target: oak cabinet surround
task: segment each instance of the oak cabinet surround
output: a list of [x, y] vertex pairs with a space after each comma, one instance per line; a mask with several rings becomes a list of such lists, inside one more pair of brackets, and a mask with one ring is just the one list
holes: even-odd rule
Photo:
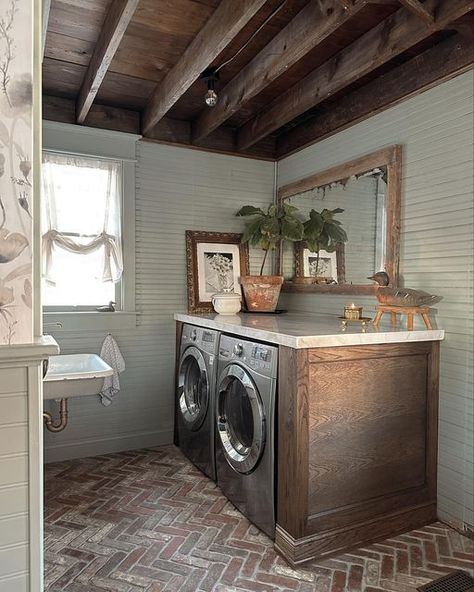
[[292, 564], [331, 555], [408, 531], [436, 520], [439, 345], [445, 334], [442, 330], [367, 329], [366, 334], [351, 325], [342, 333], [337, 318], [326, 315], [289, 314], [285, 315], [240, 315], [234, 318], [215, 315], [175, 314], [179, 332], [182, 322], [212, 328], [221, 332], [279, 346], [278, 377], [276, 475], [277, 486], [275, 548]]
[[342, 550], [409, 530], [436, 519], [437, 411], [439, 342], [432, 342], [389, 344], [313, 349], [280, 348], [278, 445], [283, 454], [278, 454], [278, 480], [276, 546], [292, 564], [335, 553]]

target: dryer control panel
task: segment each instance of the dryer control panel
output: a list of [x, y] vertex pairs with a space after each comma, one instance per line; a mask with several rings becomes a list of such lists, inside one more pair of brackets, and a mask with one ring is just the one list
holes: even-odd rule
[[219, 351], [220, 358], [228, 360], [240, 361], [245, 365], [262, 374], [273, 378], [277, 378], [278, 347], [240, 339], [236, 336], [221, 335]]

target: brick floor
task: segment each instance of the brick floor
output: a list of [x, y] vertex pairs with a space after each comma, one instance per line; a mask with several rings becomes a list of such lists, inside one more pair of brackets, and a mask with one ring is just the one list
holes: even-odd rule
[[263, 592], [285, 591], [308, 592], [414, 592], [416, 587], [459, 567], [473, 573], [474, 542], [439, 523], [324, 561], [312, 562], [295, 570], [273, 551], [272, 542], [252, 525], [224, 498], [219, 489], [188, 462], [175, 447], [170, 446], [149, 450], [142, 450], [83, 459], [47, 465], [45, 479], [45, 580], [47, 592], [240, 592], [244, 591]]

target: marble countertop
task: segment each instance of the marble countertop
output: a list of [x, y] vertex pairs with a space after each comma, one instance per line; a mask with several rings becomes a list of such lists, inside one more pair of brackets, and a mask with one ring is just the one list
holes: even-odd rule
[[365, 332], [362, 332], [360, 325], [351, 323], [343, 331], [340, 320], [337, 316], [295, 313], [287, 313], [279, 315], [273, 315], [241, 313], [237, 315], [229, 316], [214, 314], [199, 314], [177, 313], [173, 316], [177, 321], [209, 328], [244, 337], [294, 348], [328, 347], [425, 341], [438, 341], [444, 339], [444, 330], [436, 329], [430, 330], [424, 329], [409, 331], [403, 328], [393, 328], [389, 325], [380, 325], [377, 330], [370, 322]]

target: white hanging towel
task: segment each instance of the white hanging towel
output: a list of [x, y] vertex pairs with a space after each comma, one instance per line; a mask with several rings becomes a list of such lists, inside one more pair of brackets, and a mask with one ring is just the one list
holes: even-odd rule
[[109, 406], [112, 402], [113, 398], [120, 390], [119, 374], [125, 370], [125, 362], [115, 339], [109, 333], [102, 344], [100, 356], [113, 370], [113, 374], [105, 378], [102, 390], [100, 394], [102, 404], [105, 406]]

